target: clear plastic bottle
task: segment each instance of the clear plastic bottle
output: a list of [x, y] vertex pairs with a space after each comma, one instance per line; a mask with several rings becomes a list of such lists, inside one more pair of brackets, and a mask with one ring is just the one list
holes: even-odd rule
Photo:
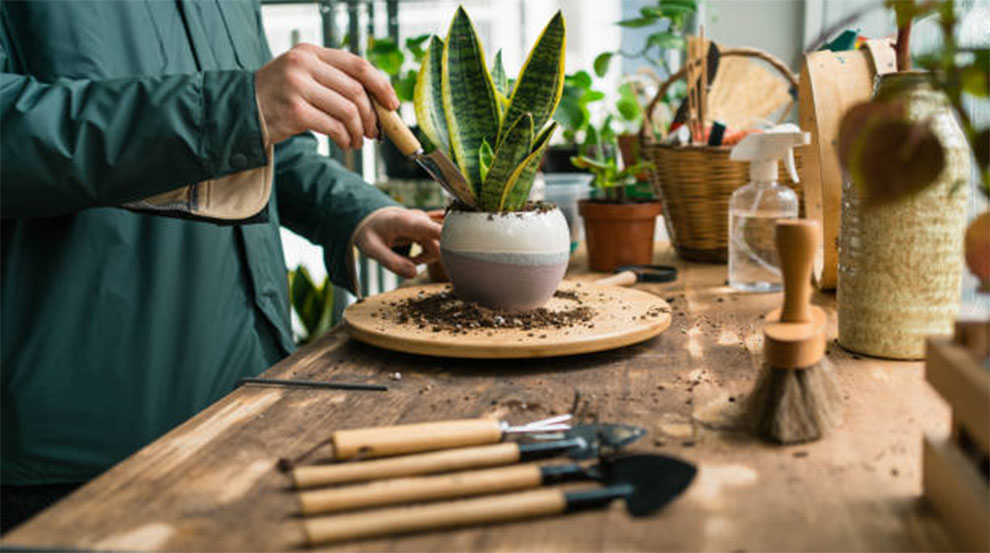
[[736, 289], [755, 292], [768, 292], [781, 290], [782, 282], [774, 234], [777, 220], [799, 217], [798, 197], [794, 191], [778, 183], [778, 161], [783, 159], [793, 181], [798, 182], [792, 148], [809, 143], [810, 136], [791, 124], [784, 124], [764, 132], [749, 135], [733, 148], [729, 159], [750, 162], [750, 182], [732, 193], [729, 204], [729, 243], [728, 284]]
[[782, 287], [779, 260], [774, 239], [774, 235], [777, 219], [798, 218], [799, 207], [797, 195], [793, 190], [774, 181], [752, 182], [736, 190], [731, 197], [729, 207], [730, 238], [728, 264], [729, 285], [740, 290], [756, 292], [779, 291]]

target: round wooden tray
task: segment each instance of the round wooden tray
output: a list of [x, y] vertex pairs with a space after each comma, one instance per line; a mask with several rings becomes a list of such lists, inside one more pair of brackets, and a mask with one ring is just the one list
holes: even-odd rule
[[[607, 350], [640, 342], [656, 336], [667, 328], [671, 321], [670, 307], [664, 300], [649, 293], [633, 289], [563, 281], [558, 289], [565, 291], [573, 290], [595, 314], [590, 322], [563, 329], [550, 328], [533, 330], [509, 329], [479, 329], [466, 334], [454, 334], [444, 331], [435, 332], [429, 327], [421, 329], [412, 324], [396, 323], [396, 308], [389, 303], [417, 296], [420, 292], [430, 294], [443, 291], [447, 285], [435, 284], [407, 287], [367, 298], [362, 302], [353, 304], [344, 311], [344, 322], [350, 336], [357, 340], [389, 350], [426, 355], [462, 358], [530, 358], [559, 356]], [[577, 305], [574, 300], [554, 297], [545, 306], [551, 310], [571, 309]]]

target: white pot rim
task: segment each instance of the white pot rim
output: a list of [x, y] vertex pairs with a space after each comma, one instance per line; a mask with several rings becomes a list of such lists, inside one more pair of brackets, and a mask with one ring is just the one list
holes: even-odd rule
[[550, 211], [528, 211], [493, 213], [485, 212], [450, 210], [444, 220], [441, 242], [442, 249], [455, 252], [524, 253], [557, 253], [570, 251], [570, 233], [562, 211], [555, 205]]

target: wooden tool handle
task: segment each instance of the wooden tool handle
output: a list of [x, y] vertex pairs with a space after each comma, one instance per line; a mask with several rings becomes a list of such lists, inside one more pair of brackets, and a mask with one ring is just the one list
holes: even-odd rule
[[779, 255], [784, 288], [784, 301], [779, 322], [786, 323], [811, 321], [810, 301], [812, 290], [811, 276], [813, 259], [817, 248], [818, 222], [806, 219], [778, 220], [776, 228], [776, 244]]
[[435, 450], [495, 443], [501, 439], [502, 433], [499, 421], [492, 419], [470, 419], [336, 431], [333, 435], [334, 457], [339, 460], [345, 460], [357, 457], [380, 457]]
[[440, 475], [390, 479], [350, 486], [315, 490], [299, 493], [302, 514], [307, 515], [415, 502], [427, 500], [446, 499], [535, 488], [541, 485], [542, 475], [538, 464], [523, 464], [491, 469]]
[[299, 489], [361, 481], [436, 473], [517, 463], [520, 459], [520, 452], [517, 442], [506, 442], [492, 445], [455, 449], [359, 462], [297, 467], [292, 474], [293, 484]]
[[478, 524], [522, 519], [559, 514], [565, 511], [567, 505], [563, 490], [547, 488], [531, 491], [420, 506], [378, 510], [361, 513], [304, 519], [303, 524], [309, 545], [316, 545], [360, 538], [375, 537], [425, 530], [466, 526]]
[[404, 155], [410, 156], [423, 150], [421, 144], [409, 128], [402, 120], [397, 112], [388, 110], [382, 106], [372, 97], [371, 101], [377, 113], [382, 129], [388, 137]]
[[627, 287], [635, 284], [638, 280], [636, 273], [632, 271], [623, 271], [613, 275], [596, 280], [594, 284], [603, 285], [607, 285]]

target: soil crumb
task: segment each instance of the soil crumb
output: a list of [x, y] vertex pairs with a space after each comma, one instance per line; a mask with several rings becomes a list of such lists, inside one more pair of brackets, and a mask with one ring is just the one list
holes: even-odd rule
[[576, 302], [576, 307], [562, 310], [552, 310], [542, 307], [526, 311], [511, 311], [493, 310], [459, 298], [450, 291], [445, 291], [433, 294], [422, 295], [397, 302], [394, 306], [396, 323], [414, 325], [422, 329], [429, 329], [434, 332], [446, 332], [454, 334], [465, 334], [478, 329], [515, 329], [527, 331], [539, 329], [560, 329], [572, 327], [587, 323], [594, 317], [595, 311], [584, 305], [580, 295], [573, 291], [556, 291], [555, 297]]

